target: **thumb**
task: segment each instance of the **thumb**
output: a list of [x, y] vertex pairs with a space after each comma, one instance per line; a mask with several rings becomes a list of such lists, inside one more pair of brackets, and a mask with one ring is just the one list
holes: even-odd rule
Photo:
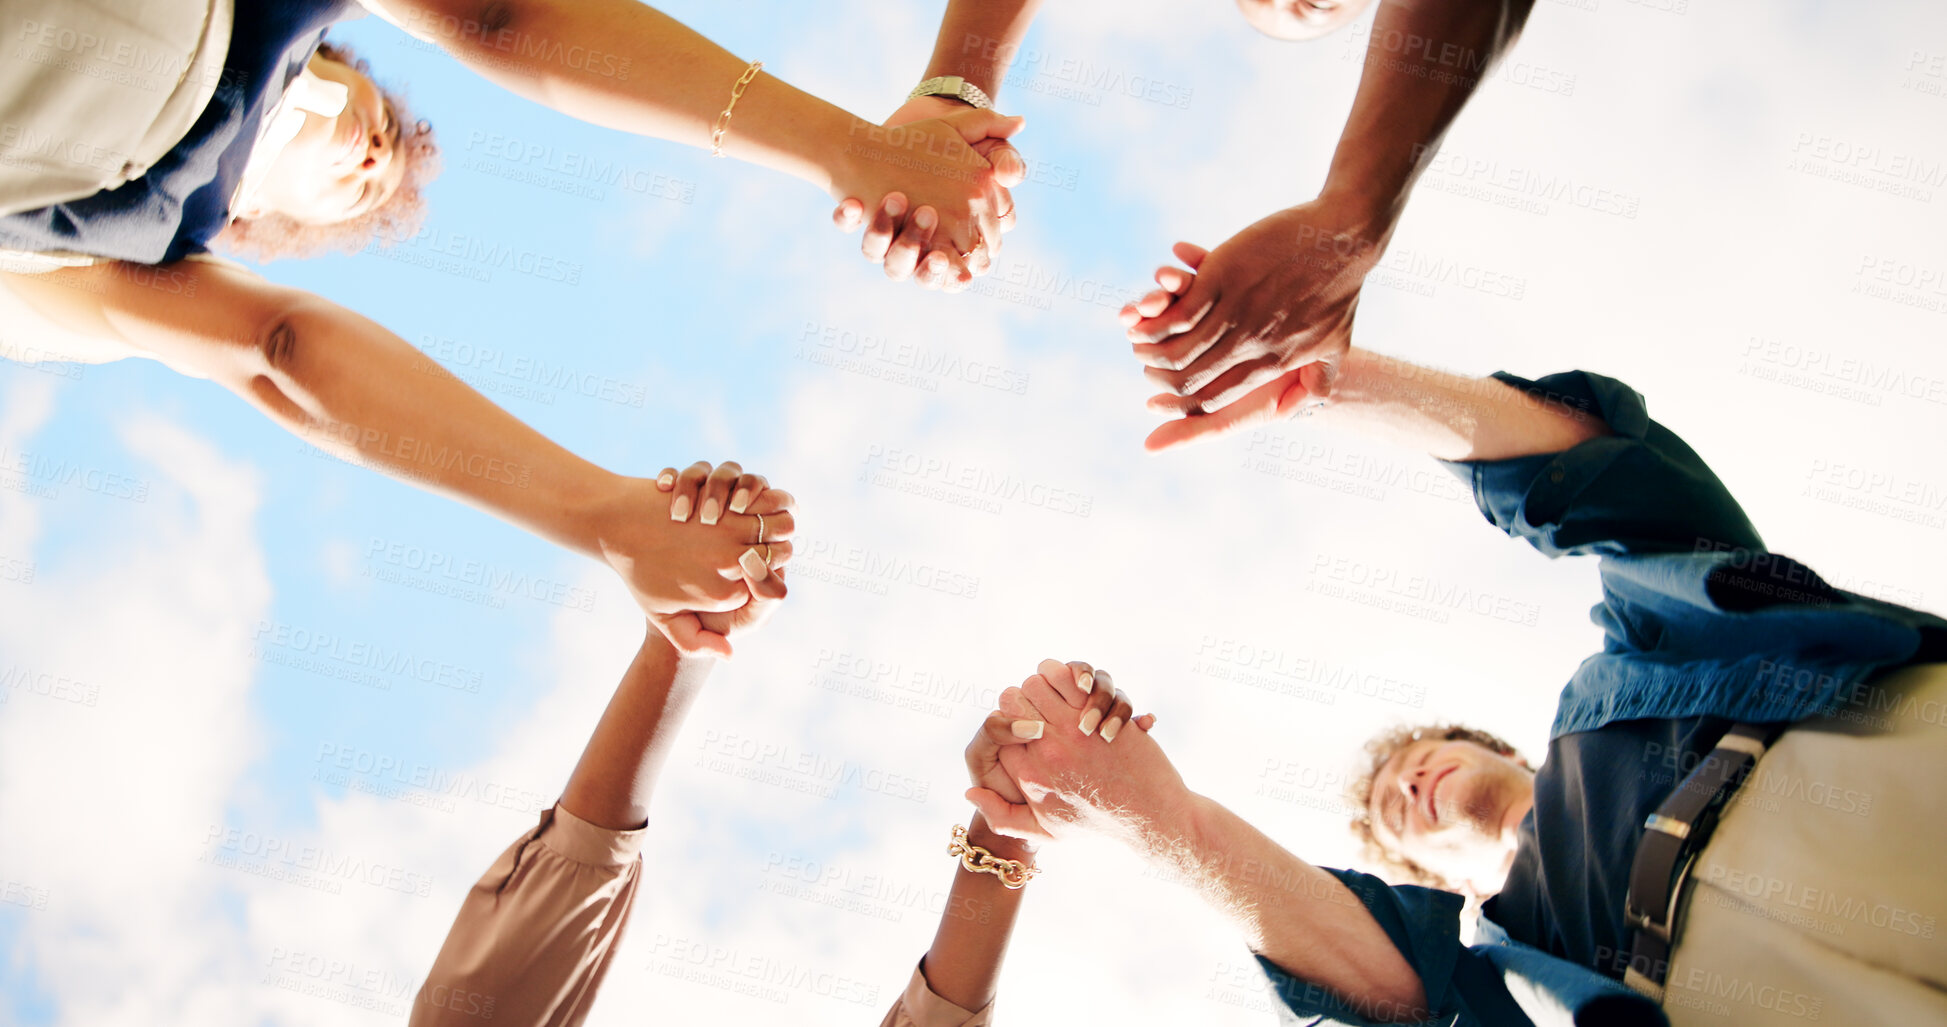
[[967, 790], [964, 795], [977, 809], [993, 830], [1005, 836], [1033, 840], [1048, 840], [1053, 837], [1035, 820], [1028, 806], [1009, 803], [991, 789], [975, 787]]
[[1328, 398], [1337, 375], [1337, 365], [1320, 360], [1300, 367], [1293, 383], [1279, 398], [1276, 409], [1279, 417], [1287, 416], [1295, 409], [1309, 400], [1316, 403]]
[[1017, 133], [1026, 124], [1022, 116], [1006, 116], [992, 110], [971, 109], [964, 112], [957, 112], [941, 119], [959, 132], [965, 142], [971, 145], [985, 139], [1006, 139]]
[[727, 659], [732, 656], [732, 648], [729, 641], [724, 635], [706, 630], [702, 626], [700, 618], [694, 612], [686, 612], [672, 616], [655, 619], [657, 626], [679, 652], [690, 656], [708, 654]]

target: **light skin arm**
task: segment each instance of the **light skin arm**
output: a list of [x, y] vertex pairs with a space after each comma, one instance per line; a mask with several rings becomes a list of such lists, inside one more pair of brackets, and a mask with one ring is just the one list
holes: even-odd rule
[[[577, 457], [500, 408], [385, 328], [343, 307], [215, 262], [185, 261], [170, 266], [166, 280], [114, 262], [38, 275], [0, 275], [0, 287], [7, 287], [50, 322], [79, 334], [211, 379], [255, 406], [280, 426], [316, 447], [440, 494], [463, 500], [543, 538], [615, 566], [641, 606], [687, 650], [728, 652], [728, 643], [699, 630], [689, 610], [731, 610], [747, 601], [736, 563], [755, 531], [755, 519], [726, 513], [713, 525], [672, 521], [670, 500], [650, 481], [619, 476]], [[766, 518], [769, 537], [786, 538], [794, 525], [789, 514]], [[157, 279], [171, 282], [173, 292], [150, 287]]]
[[[479, 74], [515, 93], [585, 122], [708, 149], [719, 116], [730, 103], [733, 87], [750, 64], [653, 7], [629, 0], [365, 0], [369, 8], [416, 37], [437, 44]], [[994, 112], [956, 111], [951, 120], [893, 140], [880, 128], [761, 71], [738, 99], [722, 145], [723, 154], [794, 176], [835, 196], [878, 199], [897, 189], [907, 195], [911, 209], [930, 204], [938, 211], [943, 237], [964, 253], [973, 247], [980, 224], [993, 225], [991, 168], [968, 144], [1018, 128]]]
[[1191, 885], [1205, 900], [1234, 923], [1250, 947], [1296, 977], [1332, 990], [1372, 1019], [1407, 1022], [1429, 1018], [1422, 982], [1367, 909], [1338, 879], [1296, 857], [1214, 801], [1190, 791], [1147, 731], [1129, 733], [1115, 746], [1092, 746], [1072, 730], [1077, 718], [1050, 686], [1029, 682], [1021, 693], [1049, 725], [1044, 738], [1002, 751], [1001, 763], [1022, 789], [1027, 805], [1010, 804], [992, 791], [975, 797], [976, 805], [998, 831], [1022, 836], [1060, 839], [1076, 832], [1096, 833], [1122, 841], [1145, 860]]
[[1356, 348], [1351, 350], [1332, 400], [1319, 408], [1318, 419], [1451, 461], [1494, 461], [1563, 451], [1587, 440], [1609, 434], [1608, 426], [1598, 417], [1556, 402], [1542, 400], [1493, 378], [1462, 375], [1415, 364]]
[[1007, 69], [1016, 56], [1042, 0], [949, 0], [931, 57], [921, 81], [935, 77], [958, 76], [978, 87], [991, 98], [998, 100]]
[[[1446, 460], [1495, 460], [1565, 450], [1583, 441], [1610, 433], [1600, 418], [1556, 403], [1543, 402], [1492, 378], [1457, 375], [1348, 346], [1329, 399], [1319, 393], [1326, 372], [1317, 364], [1299, 366], [1216, 412], [1168, 421], [1150, 433], [1145, 448], [1156, 451], [1286, 418], [1304, 409], [1324, 419]], [[1175, 252], [1190, 270], [1176, 269], [1175, 291], [1191, 288], [1208, 253], [1190, 244], [1179, 244]], [[1174, 414], [1173, 397], [1165, 393], [1150, 399], [1150, 410]]]

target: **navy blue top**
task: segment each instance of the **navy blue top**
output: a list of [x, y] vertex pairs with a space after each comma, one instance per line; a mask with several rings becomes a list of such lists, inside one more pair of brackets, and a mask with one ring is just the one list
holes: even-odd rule
[[[1421, 978], [1435, 1023], [1462, 1026], [1543, 1023], [1665, 1023], [1662, 1011], [1618, 982], [1629, 958], [1622, 912], [1630, 866], [1643, 822], [1734, 721], [1788, 722], [1858, 704], [1868, 679], [1908, 663], [1947, 659], [1947, 620], [1835, 589], [1799, 563], [1768, 551], [1736, 502], [1693, 450], [1649, 417], [1642, 396], [1613, 379], [1575, 371], [1532, 382], [1498, 373], [1504, 383], [1591, 412], [1614, 432], [1557, 454], [1448, 465], [1472, 483], [1479, 507], [1498, 528], [1549, 555], [1598, 554], [1604, 596], [1591, 615], [1606, 634], [1603, 651], [1585, 660], [1561, 695], [1545, 760], [1535, 776], [1535, 807], [1519, 828], [1517, 852], [1505, 887], [1482, 908], [1480, 944], [1459, 944], [1460, 896], [1425, 888], [1388, 885], [1369, 875], [1331, 870], [1361, 899]], [[1259, 959], [1291, 1022], [1367, 1024], [1361, 1011]], [[1554, 999], [1528, 1008], [1513, 998], [1533, 990]]]
[[166, 263], [203, 250], [230, 221], [229, 202], [239, 183], [265, 118], [315, 53], [327, 27], [362, 13], [352, 0], [238, 0], [225, 68], [210, 101], [183, 139], [139, 178], [76, 200], [0, 217], [0, 247], [34, 252], [59, 250], [148, 264]]

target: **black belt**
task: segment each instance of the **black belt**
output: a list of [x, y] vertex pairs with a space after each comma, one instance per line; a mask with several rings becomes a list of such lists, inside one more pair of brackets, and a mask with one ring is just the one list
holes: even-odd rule
[[1707, 841], [1723, 809], [1784, 725], [1737, 724], [1646, 820], [1631, 870], [1625, 906], [1625, 921], [1633, 930], [1630, 961], [1623, 983], [1657, 1002], [1662, 1002], [1679, 899], [1690, 866]]

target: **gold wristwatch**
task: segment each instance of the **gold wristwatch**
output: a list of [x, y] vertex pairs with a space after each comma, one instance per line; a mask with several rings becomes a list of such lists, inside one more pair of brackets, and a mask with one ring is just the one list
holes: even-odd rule
[[945, 76], [928, 79], [922, 82], [909, 93], [908, 100], [924, 96], [944, 96], [960, 100], [978, 109], [993, 109], [992, 101], [983, 90], [959, 76]]

